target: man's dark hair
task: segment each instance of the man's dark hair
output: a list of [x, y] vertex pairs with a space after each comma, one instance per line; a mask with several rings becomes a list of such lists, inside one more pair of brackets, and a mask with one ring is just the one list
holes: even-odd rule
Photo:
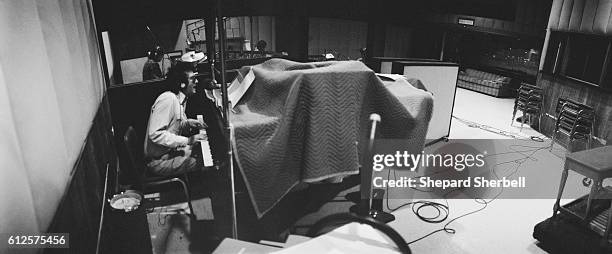
[[188, 84], [189, 82], [187, 73], [189, 72], [193, 72], [192, 68], [188, 68], [184, 65], [178, 65], [171, 67], [168, 72], [167, 75], [165, 82], [167, 90], [172, 92], [176, 94], [178, 94], [181, 88], [180, 86], [182, 82], [183, 83]]
[[265, 49], [267, 45], [267, 43], [263, 40], [261, 40], [257, 42], [256, 47], [259, 51], [265, 51]]
[[160, 61], [163, 56], [163, 49], [159, 46], [155, 45], [157, 46], [155, 46], [147, 52], [147, 56], [148, 58], [157, 62]]

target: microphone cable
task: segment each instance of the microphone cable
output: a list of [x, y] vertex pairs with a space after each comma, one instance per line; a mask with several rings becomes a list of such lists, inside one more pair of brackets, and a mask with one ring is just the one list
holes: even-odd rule
[[[428, 223], [441, 223], [448, 219], [450, 212], [447, 196], [453, 192], [464, 189], [465, 188], [457, 188], [449, 191], [442, 195], [446, 204], [430, 201], [421, 200], [408, 202], [392, 209], [389, 204], [389, 188], [387, 184], [386, 189], [386, 206], [389, 211], [393, 212], [407, 206], [412, 205], [412, 212], [421, 220]], [[540, 146], [538, 147], [522, 145], [510, 145], [509, 149], [513, 151], [486, 155], [485, 157], [489, 157], [507, 154], [519, 154], [524, 156], [522, 158], [496, 163], [491, 167], [490, 172], [499, 180], [500, 178], [495, 169], [496, 167], [504, 164], [513, 163], [517, 164], [513, 171], [504, 177], [513, 176], [525, 162], [529, 160], [534, 161], [538, 160], [532, 157], [536, 153], [542, 150], [548, 149], [549, 146]], [[503, 185], [500, 190], [495, 196], [488, 200], [481, 198], [475, 198], [474, 201], [483, 206], [477, 209], [458, 216], [446, 222], [442, 228], [432, 231], [423, 236], [406, 243], [409, 245], [424, 239], [439, 232], [445, 232], [451, 234], [455, 234], [456, 230], [448, 225], [462, 218], [482, 211], [487, 208], [488, 204], [496, 200], [504, 191]], [[432, 208], [437, 212], [436, 216], [426, 216], [422, 214], [422, 210], [426, 208]], [[419, 178], [436, 175], [446, 171], [439, 171], [426, 175], [416, 177]], [[390, 179], [391, 170], [393, 170], [395, 180], [397, 180], [396, 170], [391, 168], [388, 172], [387, 179]], [[434, 192], [432, 191], [419, 189], [415, 187], [410, 188], [420, 192]], [[529, 148], [526, 150], [515, 150], [516, 147]], [[533, 139], [520, 139], [530, 141]]]
[[487, 125], [474, 122], [464, 119], [458, 117], [452, 114], [452, 118], [454, 118], [460, 122], [468, 126], [469, 127], [481, 129], [489, 132], [497, 134], [515, 139], [522, 140], [529, 140], [537, 142], [544, 142], [544, 140], [545, 136], [539, 135], [541, 136], [527, 136], [517, 133], [515, 133], [507, 131], [494, 127]]

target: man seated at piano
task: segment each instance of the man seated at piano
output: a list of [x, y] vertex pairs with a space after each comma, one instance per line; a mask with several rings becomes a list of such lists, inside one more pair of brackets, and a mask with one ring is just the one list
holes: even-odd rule
[[175, 175], [204, 169], [199, 149], [193, 149], [194, 145], [203, 140], [207, 139], [206, 134], [198, 133], [199, 130], [207, 127], [204, 123], [195, 119], [188, 119], [185, 114], [185, 105], [186, 99], [195, 93], [197, 81], [195, 74], [192, 69], [179, 66], [175, 66], [170, 69], [167, 76], [166, 83], [167, 91], [158, 96], [151, 109], [145, 140], [144, 149], [146, 164], [150, 171], [155, 174], [162, 175]]

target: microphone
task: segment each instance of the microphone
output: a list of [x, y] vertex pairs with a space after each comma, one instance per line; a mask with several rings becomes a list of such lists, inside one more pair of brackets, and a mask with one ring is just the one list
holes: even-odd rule
[[[361, 166], [360, 170], [361, 180], [359, 191], [354, 193], [358, 193], [360, 197], [358, 203], [350, 208], [351, 212], [364, 216], [370, 217], [385, 224], [396, 219], [392, 214], [383, 211], [382, 206], [382, 199], [384, 196], [384, 189], [378, 189], [374, 190], [372, 185], [373, 167], [374, 144], [377, 124], [381, 122], [381, 117], [379, 114], [373, 113], [369, 117], [371, 124], [369, 141], [365, 155], [365, 165]], [[350, 195], [352, 196], [353, 193], [349, 193], [346, 198]]]
[[[152, 38], [155, 44], [161, 48], [161, 44], [160, 44], [158, 39], [156, 35], [152, 31], [148, 25], [145, 25], [146, 28], [149, 33], [149, 34]], [[163, 47], [162, 50], [163, 52]]]
[[383, 203], [383, 198], [385, 193], [385, 189], [372, 189], [372, 171], [374, 150], [374, 146], [376, 130], [377, 124], [381, 122], [381, 115], [374, 113], [372, 113], [369, 118], [372, 122], [369, 143], [367, 153], [368, 164], [368, 169], [366, 172], [362, 172], [363, 176], [368, 178], [362, 178], [362, 186], [366, 185], [367, 189], [368, 187], [367, 193], [361, 193], [367, 195], [367, 202], [362, 201], [362, 206], [367, 206], [367, 215], [381, 222], [387, 223], [396, 219], [392, 214], [383, 211], [382, 205]]
[[[369, 118], [372, 122], [370, 136], [370, 143], [372, 144], [375, 138], [375, 134], [377, 123], [381, 122], [381, 117], [379, 114], [373, 113], [372, 113]], [[368, 148], [372, 148], [371, 146]]]
[[369, 118], [371, 122], [370, 136], [367, 148], [365, 155], [366, 157], [365, 166], [362, 167], [361, 174], [361, 183], [360, 188], [361, 202], [359, 208], [359, 214], [364, 216], [368, 216], [372, 207], [372, 172], [373, 159], [372, 157], [374, 148], [375, 136], [377, 124], [381, 121], [381, 115], [374, 113], [372, 113]]
[[211, 81], [206, 88], [206, 89], [210, 90], [219, 89], [222, 87], [217, 83], [215, 75], [216, 71], [214, 64], [214, 61], [211, 61], [210, 65], [211, 75]]
[[165, 63], [164, 56], [165, 58], [165, 51], [161, 45], [156, 35], [155, 35], [147, 24], [145, 24], [145, 26], [149, 34], [152, 38], [154, 43], [155, 43], [155, 47], [156, 55], [162, 54], [160, 55], [162, 56], [161, 65], [162, 77], [165, 77], [166, 75], [167, 74], [163, 72], [166, 72]]

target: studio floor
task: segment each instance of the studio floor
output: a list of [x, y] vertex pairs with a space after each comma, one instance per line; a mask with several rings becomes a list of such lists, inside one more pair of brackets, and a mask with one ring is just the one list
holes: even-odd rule
[[[482, 210], [453, 221], [447, 227], [455, 230], [454, 234], [439, 232], [410, 245], [414, 253], [547, 253], [537, 246], [537, 242], [532, 236], [534, 226], [552, 215], [554, 199], [499, 199], [492, 201], [485, 206], [472, 199], [449, 199], [448, 203], [450, 212], [447, 221], [439, 224], [426, 223], [417, 218], [411, 209], [403, 209], [395, 212], [397, 219], [390, 223], [407, 241], [412, 241], [434, 230], [441, 229], [448, 221], [473, 211]], [[501, 130], [513, 135], [527, 139], [532, 136], [541, 137], [542, 135], [526, 125], [521, 130], [519, 122], [511, 122], [514, 99], [504, 99], [492, 97], [458, 87], [457, 91], [450, 134], [450, 139], [513, 139], [511, 137], [494, 133], [494, 131]], [[547, 171], [548, 181], [542, 184], [556, 192], [563, 163], [561, 146], [556, 146], [552, 153], [546, 149], [540, 150], [534, 154], [538, 161], [527, 161], [519, 167], [519, 173], [532, 170]], [[550, 140], [545, 138], [543, 142], [522, 141], [527, 146], [540, 147], [549, 146]], [[392, 207], [398, 206], [404, 200], [390, 200]], [[475, 123], [485, 126], [485, 129], [473, 127], [468, 123]]]
[[[546, 253], [532, 236], [534, 226], [552, 215], [554, 200], [552, 196], [539, 199], [525, 199], [507, 198], [489, 199], [486, 206], [473, 199], [455, 199], [443, 200], [437, 198], [433, 200], [450, 206], [448, 219], [441, 223], [428, 223], [420, 220], [408, 206], [393, 212], [396, 219], [388, 224], [401, 234], [407, 242], [411, 242], [445, 226], [454, 230], [454, 234], [442, 231], [410, 244], [413, 253]], [[537, 184], [545, 193], [556, 193], [563, 166], [563, 158], [566, 151], [557, 144], [551, 152], [547, 148], [551, 141], [525, 124], [521, 130], [519, 123], [511, 123], [514, 99], [501, 99], [459, 88], [456, 97], [450, 135], [450, 139], [486, 139], [494, 143], [515, 140], [523, 147], [529, 147], [530, 157], [514, 165], [517, 174], [537, 175]], [[154, 253], [204, 253], [211, 248], [198, 247], [191, 239], [197, 226], [185, 216], [174, 215], [173, 209], [165, 208], [148, 214]], [[318, 210], [299, 219], [289, 231], [293, 234], [303, 234], [311, 225], [324, 216], [339, 212], [346, 212], [352, 203], [341, 201], [345, 194], [358, 188], [353, 188], [341, 193], [332, 201], [321, 206]], [[402, 196], [399, 190], [388, 190], [393, 198], [388, 200], [388, 207], [394, 208], [413, 200], [413, 194]], [[209, 198], [202, 198], [194, 203], [199, 220], [210, 220]], [[578, 192], [587, 191], [579, 182], [581, 177], [569, 175], [568, 186]], [[543, 138], [543, 142], [531, 141], [532, 136]], [[411, 172], [399, 172], [397, 177], [411, 174]], [[178, 211], [185, 210], [185, 205], [178, 204]], [[424, 213], [436, 214], [436, 211], [424, 209]], [[425, 149], [434, 149], [442, 144], [435, 144]]]
[[[454, 234], [441, 231], [410, 244], [413, 253], [548, 253], [537, 246], [537, 241], [532, 236], [534, 226], [552, 215], [554, 200], [552, 194], [556, 193], [560, 179], [565, 151], [561, 146], [555, 145], [551, 153], [547, 148], [551, 141], [525, 124], [521, 130], [520, 123], [511, 122], [514, 99], [496, 98], [458, 87], [457, 91], [449, 139], [482, 139], [503, 146], [512, 139], [519, 138], [516, 144], [527, 147], [528, 152], [533, 153], [532, 158], [524, 161], [519, 165], [511, 165], [518, 170], [515, 174], [531, 174], [538, 177], [538, 184], [549, 195], [541, 195], [552, 198], [538, 199], [486, 199], [490, 202], [485, 206], [473, 199], [424, 199], [449, 205], [448, 219], [441, 223], [428, 223], [420, 220], [408, 206], [393, 212], [396, 219], [388, 224], [401, 234], [407, 242], [416, 240], [434, 231], [443, 229], [447, 223], [458, 217], [445, 227], [455, 230]], [[395, 208], [405, 203], [423, 199], [401, 198], [401, 196], [412, 197], [414, 193], [400, 194], [401, 190], [393, 189], [388, 193], [392, 198], [388, 200], [390, 208]], [[581, 177], [570, 175], [569, 186], [579, 191], [588, 191], [577, 183]], [[339, 205], [332, 203], [318, 212], [334, 211], [339, 212], [345, 207], [338, 209]], [[435, 216], [437, 211], [427, 208], [422, 215]], [[397, 171], [398, 177], [415, 175], [414, 173]], [[307, 225], [315, 220], [307, 217], [298, 223]], [[433, 150], [445, 143], [436, 143], [424, 150]], [[530, 136], [542, 137], [544, 142], [531, 141]], [[505, 132], [504, 136], [495, 132]], [[516, 157], [509, 160], [521, 159]], [[508, 197], [515, 197], [509, 193]]]

